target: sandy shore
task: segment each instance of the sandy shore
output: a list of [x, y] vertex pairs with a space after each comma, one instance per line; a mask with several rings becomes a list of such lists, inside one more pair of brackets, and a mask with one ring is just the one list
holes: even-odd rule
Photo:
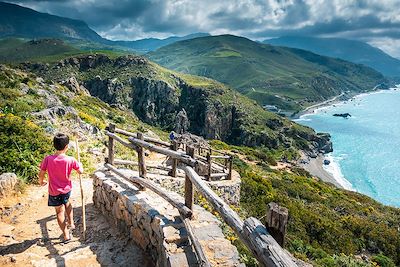
[[309, 163], [300, 163], [298, 164], [310, 173], [310, 174], [319, 178], [323, 181], [326, 182], [330, 183], [334, 185], [339, 188], [344, 188], [330, 173], [326, 171], [323, 167], [324, 156], [320, 154], [316, 157], [318, 158], [303, 158], [303, 162], [309, 161], [307, 162]]

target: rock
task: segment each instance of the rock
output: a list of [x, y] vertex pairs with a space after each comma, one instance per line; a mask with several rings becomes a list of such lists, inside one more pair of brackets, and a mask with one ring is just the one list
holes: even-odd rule
[[333, 114], [333, 116], [347, 118], [352, 116], [348, 113], [340, 113], [338, 114]]
[[15, 173], [4, 173], [0, 175], [0, 198], [2, 198], [10, 195], [13, 194], [17, 184], [18, 184], [18, 179]]
[[190, 126], [190, 122], [187, 116], [186, 110], [183, 108], [181, 111], [180, 110], [176, 116], [175, 123], [175, 132], [179, 134], [183, 134], [187, 132], [188, 131]]
[[72, 107], [68, 106], [58, 105], [53, 107], [45, 109], [41, 111], [32, 113], [32, 116], [42, 120], [47, 120], [52, 122], [54, 124], [57, 118], [58, 117], [63, 117], [67, 115], [71, 115], [72, 118], [78, 119], [78, 114], [76, 110]]
[[91, 95], [98, 97], [103, 101], [118, 107], [122, 109], [129, 107], [132, 100], [131, 94], [129, 90], [125, 90], [125, 84], [115, 78], [113, 79], [107, 79], [109, 78], [104, 79], [99, 76], [97, 76], [90, 80], [85, 81], [84, 86], [89, 91]]
[[71, 77], [64, 81], [61, 81], [60, 84], [65, 86], [66, 87], [72, 92], [75, 94], [84, 93], [82, 94], [90, 95], [86, 88], [85, 87], [80, 85], [77, 80], [73, 75], [72, 77]]
[[37, 94], [45, 98], [44, 99], [44, 100], [47, 107], [51, 107], [58, 106], [64, 105], [63, 104], [60, 100], [56, 95], [51, 93], [50, 91], [42, 89], [38, 89], [37, 92]]

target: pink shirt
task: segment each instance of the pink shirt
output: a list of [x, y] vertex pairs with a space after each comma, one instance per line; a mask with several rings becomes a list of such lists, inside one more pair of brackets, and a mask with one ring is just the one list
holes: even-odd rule
[[72, 190], [72, 184], [70, 176], [72, 169], [79, 170], [80, 168], [78, 161], [74, 158], [63, 154], [59, 155], [50, 155], [45, 158], [40, 165], [40, 169], [48, 172], [48, 183], [49, 195], [54, 196], [67, 193]]

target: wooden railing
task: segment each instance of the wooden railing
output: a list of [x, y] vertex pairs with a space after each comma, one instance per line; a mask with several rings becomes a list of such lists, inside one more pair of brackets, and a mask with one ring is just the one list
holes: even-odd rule
[[[211, 266], [203, 251], [201, 246], [192, 229], [190, 222], [193, 215], [193, 210], [194, 188], [207, 199], [207, 200], [220, 215], [225, 223], [232, 228], [239, 238], [250, 250], [257, 259], [260, 265], [268, 267], [283, 266], [297, 266], [289, 255], [277, 242], [258, 219], [251, 217], [243, 221], [234, 210], [219, 197], [208, 185], [204, 180], [209, 180], [205, 177], [201, 177], [196, 171], [199, 164], [204, 164], [204, 159], [195, 154], [195, 148], [191, 146], [187, 146], [185, 151], [179, 151], [176, 143], [169, 143], [145, 136], [141, 133], [134, 134], [114, 127], [111, 123], [106, 129], [106, 134], [109, 138], [108, 145], [108, 157], [106, 161], [105, 167], [119, 176], [137, 185], [139, 189], [144, 188], [148, 188], [163, 198], [178, 210], [182, 218], [188, 233], [189, 239], [195, 251], [198, 261], [199, 266]], [[144, 150], [147, 150], [169, 156], [173, 161], [171, 172], [176, 175], [176, 170], [180, 164], [185, 173], [184, 204], [170, 197], [167, 191], [158, 185], [146, 178], [146, 167], [144, 154]], [[113, 165], [120, 164], [133, 164], [133, 161], [125, 161], [115, 158], [114, 140], [129, 148], [136, 150], [138, 157], [139, 176], [127, 176]], [[273, 213], [271, 207], [268, 215], [267, 213], [268, 220], [275, 221], [280, 221], [270, 217]], [[215, 158], [228, 159], [225, 157], [210, 156], [212, 151], [208, 150], [208, 158]], [[117, 134], [128, 136], [128, 140], [120, 137]], [[231, 174], [232, 162], [230, 156], [230, 172]], [[277, 222], [279, 229], [285, 228]], [[197, 149], [198, 153], [203, 153]], [[287, 220], [287, 210], [286, 212], [286, 222]]]

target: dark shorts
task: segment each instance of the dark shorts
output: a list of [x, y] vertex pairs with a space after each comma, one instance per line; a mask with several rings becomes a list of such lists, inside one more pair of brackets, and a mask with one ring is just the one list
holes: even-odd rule
[[71, 191], [65, 194], [61, 194], [56, 196], [53, 196], [49, 195], [48, 200], [48, 206], [58, 206], [67, 204], [69, 200], [71, 193]]

